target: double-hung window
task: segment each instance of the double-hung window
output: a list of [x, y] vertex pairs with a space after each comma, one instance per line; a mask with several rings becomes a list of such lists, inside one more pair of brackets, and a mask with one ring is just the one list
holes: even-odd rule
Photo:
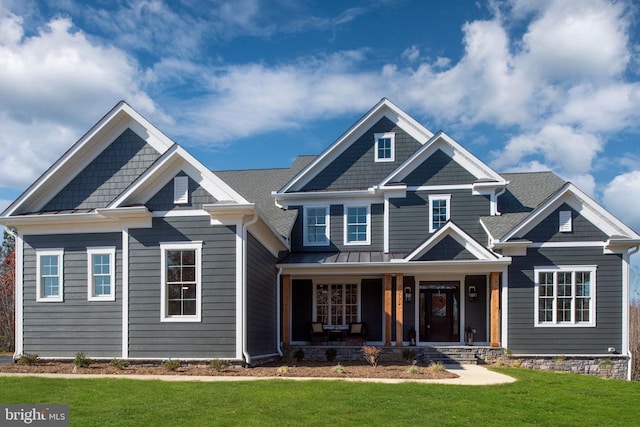
[[450, 203], [451, 195], [429, 195], [429, 232], [434, 232], [443, 226], [450, 218]]
[[363, 206], [345, 206], [344, 225], [345, 234], [344, 243], [346, 245], [366, 245], [370, 244], [370, 209], [368, 205]]
[[395, 159], [395, 133], [390, 132], [386, 133], [378, 133], [374, 134], [375, 142], [375, 162], [393, 162]]
[[331, 327], [337, 327], [346, 326], [350, 323], [359, 321], [359, 285], [352, 283], [344, 284], [316, 284], [315, 289], [315, 321], [320, 322]]
[[189, 242], [185, 243], [161, 243], [161, 266], [162, 270], [161, 279], [161, 321], [170, 322], [183, 322], [187, 321], [199, 322], [201, 318], [201, 304], [202, 298], [201, 291], [201, 276], [202, 242]]
[[87, 253], [88, 289], [88, 301], [115, 301], [115, 247], [109, 248], [88, 248]]
[[535, 281], [535, 326], [595, 326], [596, 266], [570, 266], [568, 267], [539, 267], [534, 269]]
[[325, 246], [329, 245], [329, 206], [306, 206], [304, 209], [304, 229], [303, 234], [304, 244], [307, 246]]
[[37, 260], [36, 269], [36, 301], [41, 302], [63, 302], [63, 250], [38, 250], [36, 253]]

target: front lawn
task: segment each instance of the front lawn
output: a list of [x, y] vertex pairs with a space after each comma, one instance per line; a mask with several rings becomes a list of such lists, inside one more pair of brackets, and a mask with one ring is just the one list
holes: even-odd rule
[[232, 425], [468, 425], [514, 426], [531, 425], [617, 425], [638, 425], [640, 418], [640, 384], [577, 375], [542, 372], [519, 369], [502, 369], [498, 371], [518, 378], [518, 382], [496, 386], [462, 386], [408, 383], [391, 385], [334, 381], [310, 381], [270, 380], [250, 382], [215, 382], [211, 383], [142, 381], [123, 379], [59, 379], [0, 377], [0, 403], [70, 403], [71, 425], [147, 426]]

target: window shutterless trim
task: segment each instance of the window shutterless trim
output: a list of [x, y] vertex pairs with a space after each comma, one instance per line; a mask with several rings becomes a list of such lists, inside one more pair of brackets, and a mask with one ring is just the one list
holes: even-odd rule
[[[63, 271], [64, 263], [63, 261], [64, 257], [64, 253], [63, 249], [51, 249], [47, 250], [36, 250], [36, 302], [64, 302], [64, 269]], [[48, 277], [58, 277], [58, 295], [46, 297], [43, 294], [44, 290], [43, 288], [42, 277], [43, 271], [41, 263], [42, 263], [42, 257], [47, 256], [57, 256], [57, 275], [55, 276], [48, 275]]]
[[[304, 246], [330, 246], [330, 205], [323, 205], [325, 204], [317, 205], [305, 205], [303, 208], [303, 242]], [[307, 230], [308, 226], [308, 209], [316, 209], [321, 208], [325, 210], [325, 237], [324, 241], [318, 242], [310, 242]]]
[[[116, 247], [96, 247], [94, 248], [87, 248], [87, 274], [88, 296], [88, 301], [115, 301], [115, 261]], [[95, 273], [93, 270], [94, 266], [93, 259], [93, 255], [108, 255], [109, 259], [110, 292], [107, 294], [103, 294], [97, 295], [94, 281]]]
[[[371, 209], [369, 204], [364, 205], [362, 204], [347, 204], [343, 206], [344, 212], [343, 218], [344, 228], [344, 245], [350, 246], [357, 245], [371, 245]], [[364, 224], [366, 227], [366, 235], [364, 240], [349, 241], [349, 228], [348, 213], [349, 209], [353, 209], [356, 208], [366, 208], [366, 224]], [[362, 225], [359, 222], [358, 225]]]
[[[583, 266], [550, 266], [534, 267], [534, 327], [596, 327], [596, 287], [597, 283], [596, 276], [597, 266], [591, 265]], [[587, 272], [590, 274], [589, 300], [589, 322], [580, 322], [576, 321], [576, 300], [581, 298], [576, 293], [576, 273]], [[557, 277], [558, 273], [571, 273], [571, 321], [557, 321], [558, 299], [563, 297], [558, 295], [558, 281]], [[540, 288], [539, 277], [540, 273], [548, 273], [553, 274], [553, 283], [554, 295], [548, 299], [552, 299], [552, 321], [540, 321], [539, 312]]]
[[[395, 161], [395, 133], [391, 132], [385, 133], [375, 133], [374, 136], [375, 140], [374, 155], [374, 162], [391, 162]], [[390, 144], [389, 151], [390, 149], [389, 157], [379, 157], [379, 141], [382, 139], [390, 139]]]
[[[450, 206], [451, 194], [436, 194], [428, 196], [429, 210], [429, 232], [432, 233], [436, 231], [450, 219]], [[434, 212], [433, 211], [433, 201], [440, 201], [445, 200], [445, 215], [446, 217], [445, 222], [438, 227], [434, 228], [433, 217]]]
[[[161, 255], [161, 301], [160, 318], [161, 322], [200, 322], [202, 310], [202, 280], [201, 276], [202, 266], [202, 241], [196, 241], [194, 242], [174, 242], [160, 243]], [[166, 252], [172, 250], [180, 251], [185, 250], [195, 250], [196, 304], [196, 315], [167, 315], [168, 308], [167, 299], [167, 271]]]

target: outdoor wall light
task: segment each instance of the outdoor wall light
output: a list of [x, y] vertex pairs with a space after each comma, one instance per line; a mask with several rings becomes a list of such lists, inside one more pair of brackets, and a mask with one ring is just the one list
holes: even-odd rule
[[412, 300], [412, 288], [409, 286], [408, 286], [404, 288], [405, 302], [411, 302]]
[[477, 298], [478, 297], [477, 290], [476, 286], [472, 285], [471, 284], [468, 288], [468, 297], [470, 301], [475, 301]]

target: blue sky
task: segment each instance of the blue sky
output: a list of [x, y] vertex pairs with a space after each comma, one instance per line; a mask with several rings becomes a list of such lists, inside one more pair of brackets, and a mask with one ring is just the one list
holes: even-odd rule
[[2, 210], [121, 98], [214, 170], [288, 166], [298, 154], [319, 154], [382, 97], [387, 97], [433, 131], [442, 129], [499, 172], [550, 170], [573, 182], [634, 228], [640, 231], [640, 143], [640, 39], [638, 31], [639, 7], [631, 1], [580, 0], [378, 1], [258, 1], [152, 0], [140, 1], [0, 0], [0, 201]]

